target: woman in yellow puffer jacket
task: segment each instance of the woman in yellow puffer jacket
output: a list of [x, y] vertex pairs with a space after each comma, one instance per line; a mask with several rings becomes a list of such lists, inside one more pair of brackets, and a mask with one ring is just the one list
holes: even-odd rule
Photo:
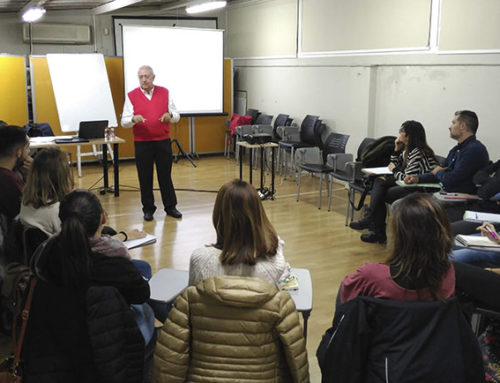
[[278, 291], [276, 287], [258, 278], [229, 276], [224, 276], [206, 279], [193, 286], [188, 287], [176, 301], [161, 332], [154, 354], [153, 383], [166, 382], [197, 382], [226, 383], [230, 381], [242, 383], [280, 383], [289, 382], [304, 383], [309, 382], [308, 362], [305, 343], [294, 302], [288, 292]]

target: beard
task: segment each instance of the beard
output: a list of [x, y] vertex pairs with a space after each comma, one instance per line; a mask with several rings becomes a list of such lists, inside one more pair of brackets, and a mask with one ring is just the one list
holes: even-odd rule
[[22, 168], [24, 164], [25, 156], [23, 155], [21, 155], [16, 161], [14, 168], [15, 170], [20, 169]]

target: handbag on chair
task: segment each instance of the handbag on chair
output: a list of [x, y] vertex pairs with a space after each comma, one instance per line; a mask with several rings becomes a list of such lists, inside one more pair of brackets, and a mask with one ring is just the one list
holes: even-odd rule
[[37, 281], [37, 278], [32, 278], [30, 282], [30, 287], [24, 308], [21, 313], [22, 322], [21, 329], [18, 337], [16, 326], [18, 317], [14, 316], [13, 321], [13, 332], [14, 354], [3, 361], [0, 365], [0, 383], [21, 383], [22, 381], [21, 354], [23, 342], [29, 316], [34, 289]]

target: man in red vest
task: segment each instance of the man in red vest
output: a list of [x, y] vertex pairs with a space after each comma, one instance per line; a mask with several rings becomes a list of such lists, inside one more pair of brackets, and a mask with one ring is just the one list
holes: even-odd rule
[[176, 208], [177, 200], [171, 177], [172, 159], [172, 153], [170, 135], [170, 124], [179, 121], [180, 116], [170, 95], [168, 89], [153, 84], [155, 77], [153, 70], [150, 66], [140, 66], [138, 73], [140, 86], [127, 94], [121, 120], [121, 125], [126, 128], [132, 127], [133, 131], [136, 162], [141, 194], [141, 200], [143, 207], [144, 220], [149, 221], [153, 220], [153, 215], [156, 209], [153, 192], [153, 164], [156, 165], [157, 176], [163, 204], [167, 215], [180, 219], [182, 215]]

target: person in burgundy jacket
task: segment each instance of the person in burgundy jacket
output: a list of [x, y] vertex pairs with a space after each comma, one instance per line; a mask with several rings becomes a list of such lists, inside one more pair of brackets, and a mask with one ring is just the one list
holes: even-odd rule
[[156, 209], [153, 192], [153, 164], [156, 165], [157, 175], [163, 204], [167, 215], [180, 219], [182, 215], [176, 208], [177, 200], [171, 177], [172, 161], [172, 153], [170, 135], [170, 123], [176, 123], [180, 118], [168, 89], [154, 85], [155, 76], [152, 67], [144, 65], [139, 68], [138, 75], [140, 86], [126, 95], [121, 121], [123, 127], [133, 129], [136, 162], [141, 194], [141, 201], [143, 206], [144, 220], [149, 221], [153, 220], [153, 215]]

